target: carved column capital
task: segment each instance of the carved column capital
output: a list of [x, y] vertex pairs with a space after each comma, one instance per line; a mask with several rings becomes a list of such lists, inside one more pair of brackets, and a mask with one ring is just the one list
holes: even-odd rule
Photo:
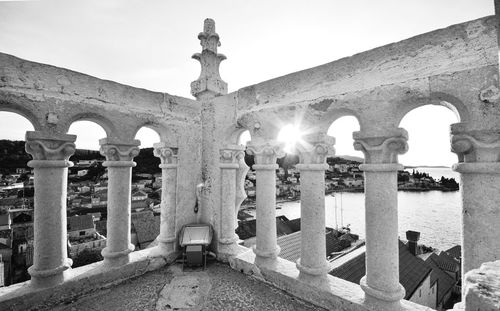
[[117, 141], [105, 138], [99, 140], [100, 146], [100, 151], [101, 155], [105, 156], [107, 161], [132, 161], [134, 157], [138, 155], [140, 150], [138, 146], [140, 145], [140, 140], [134, 140], [129, 142]]
[[379, 136], [366, 136], [361, 132], [353, 132], [354, 144], [354, 149], [362, 151], [364, 154], [366, 164], [394, 164], [398, 163], [397, 155], [406, 153], [408, 149], [408, 143], [407, 145], [408, 135], [405, 129], [399, 128], [387, 135]]
[[463, 125], [457, 124], [452, 125], [451, 138], [451, 151], [457, 154], [458, 158], [458, 162], [500, 162], [500, 130], [473, 130], [469, 131], [465, 130]]
[[32, 156], [34, 161], [64, 161], [68, 162], [70, 156], [74, 154], [76, 148], [74, 143], [76, 139], [76, 135], [69, 135], [65, 134], [61, 135], [51, 135], [36, 131], [28, 131], [26, 134], [26, 139], [25, 150]]
[[272, 165], [276, 164], [276, 160], [286, 155], [283, 150], [284, 146], [284, 143], [275, 141], [269, 141], [261, 143], [255, 143], [251, 141], [247, 145], [247, 152], [250, 154], [255, 156], [255, 164], [261, 165]]
[[153, 152], [155, 156], [160, 158], [161, 162], [161, 165], [176, 165], [178, 162], [178, 148], [166, 146], [168, 145], [160, 141], [160, 143], [153, 144], [154, 148]]
[[300, 164], [326, 164], [326, 157], [335, 155], [335, 150], [333, 146], [335, 143], [335, 138], [324, 134], [315, 134], [302, 137], [302, 141], [295, 146], [299, 154]]
[[220, 150], [220, 163], [223, 164], [236, 164], [235, 168], [239, 167], [239, 160], [244, 157], [244, 152], [245, 148], [244, 146], [236, 145], [228, 145], [221, 149]]

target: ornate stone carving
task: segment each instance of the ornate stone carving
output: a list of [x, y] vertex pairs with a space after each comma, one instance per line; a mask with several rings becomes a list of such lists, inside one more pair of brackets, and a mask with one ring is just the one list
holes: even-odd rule
[[101, 155], [105, 156], [107, 161], [132, 161], [134, 157], [138, 155], [140, 150], [138, 147], [140, 143], [137, 139], [129, 143], [125, 143], [112, 141], [106, 138], [100, 140], [100, 146], [101, 144], [100, 151]]
[[198, 60], [201, 65], [201, 70], [200, 77], [191, 83], [191, 94], [197, 98], [203, 94], [208, 92], [215, 96], [227, 94], [227, 83], [222, 80], [220, 76], [219, 69], [220, 63], [227, 58], [222, 54], [217, 54], [217, 47], [220, 46], [219, 36], [215, 31], [215, 22], [211, 19], [206, 19], [204, 22], [204, 31], [198, 35], [202, 49], [202, 53], [197, 53], [192, 56], [192, 58]]
[[233, 146], [235, 147], [228, 147], [220, 150], [220, 162], [228, 164], [232, 163], [237, 164], [238, 162], [238, 157], [243, 156], [244, 158], [244, 150], [238, 146]]
[[497, 102], [500, 98], [500, 92], [497, 86], [493, 85], [490, 86], [480, 91], [479, 95], [479, 99], [483, 102], [488, 103], [493, 103]]
[[457, 126], [452, 128], [451, 143], [451, 148], [452, 152], [456, 153], [458, 157], [458, 162], [500, 162], [500, 130], [481, 130], [467, 131]]
[[247, 145], [247, 152], [250, 154], [255, 156], [255, 164], [276, 164], [276, 160], [286, 155], [283, 150], [284, 144], [280, 142], [274, 141], [269, 141], [264, 143], [254, 144], [251, 140]]
[[43, 133], [34, 131], [26, 132], [26, 139], [25, 150], [32, 156], [34, 160], [59, 160], [68, 161], [69, 157], [74, 153], [76, 148], [74, 142], [76, 139], [76, 135], [47, 135]]
[[408, 143], [407, 145], [408, 136], [407, 131], [401, 128], [386, 136], [377, 136], [373, 137], [367, 136], [362, 136], [362, 132], [355, 132], [353, 136], [355, 140], [353, 149], [362, 151], [364, 154], [366, 164], [377, 164], [398, 163], [397, 155], [406, 153], [408, 149]]
[[170, 147], [163, 143], [156, 143], [158, 144], [154, 144], [154, 150], [153, 152], [155, 156], [160, 158], [161, 162], [161, 164], [177, 164], [178, 160], [178, 148]]
[[328, 136], [324, 134], [314, 134], [302, 138], [302, 141], [295, 146], [299, 153], [300, 164], [325, 164], [327, 156], [333, 156], [335, 153], [333, 146], [335, 142], [335, 138]]
[[[245, 162], [245, 156], [244, 152], [242, 152], [237, 154], [236, 159], [239, 166], [236, 173], [236, 191], [235, 204], [236, 216], [240, 208], [240, 206], [247, 196], [244, 187], [246, 176], [249, 170], [249, 168]], [[235, 229], [237, 228], [238, 224], [235, 218]]]

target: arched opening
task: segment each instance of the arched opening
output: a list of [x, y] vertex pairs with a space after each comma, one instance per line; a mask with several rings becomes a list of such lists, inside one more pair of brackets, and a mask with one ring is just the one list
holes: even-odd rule
[[[77, 136], [75, 143], [76, 147], [75, 154], [69, 159], [75, 164], [68, 169], [67, 212], [69, 226], [68, 233], [68, 256], [74, 260], [73, 268], [102, 260], [101, 251], [105, 246], [108, 195], [107, 170], [102, 164], [105, 159], [99, 152], [99, 139], [107, 137], [105, 129], [96, 122], [88, 120], [79, 120], [71, 123], [67, 133]], [[90, 240], [95, 247], [87, 249], [81, 247]], [[87, 224], [88, 229], [76, 224], [81, 223]], [[70, 228], [80, 228], [74, 231]]]
[[25, 117], [17, 113], [0, 111], [0, 229], [16, 231], [12, 236], [12, 245], [8, 244], [7, 240], [0, 240], [0, 246], [12, 247], [12, 254], [5, 253], [2, 259], [6, 268], [5, 279], [5, 285], [23, 282], [30, 279], [27, 269], [32, 263], [26, 260], [28, 253], [33, 253], [33, 238], [27, 238], [14, 228], [18, 223], [21, 228], [29, 227], [32, 223], [34, 202], [34, 177], [32, 169], [26, 165], [31, 160], [31, 156], [25, 152], [25, 132], [34, 130], [33, 124]]
[[363, 174], [359, 169], [359, 165], [363, 163], [363, 155], [360, 151], [354, 150], [352, 136], [354, 131], [360, 131], [360, 125], [358, 119], [351, 115], [345, 115], [332, 122], [328, 129], [327, 134], [335, 138], [335, 156], [327, 159], [329, 167], [325, 174], [326, 192], [332, 193], [326, 196], [325, 200], [326, 214], [326, 225], [343, 233], [351, 233], [364, 238], [365, 233], [364, 187], [364, 178]]
[[459, 121], [456, 113], [447, 107], [434, 105], [425, 105], [408, 112], [401, 121], [400, 126], [408, 131], [409, 137], [409, 150], [407, 154], [399, 156], [399, 162], [405, 165], [405, 171], [398, 173], [398, 198], [399, 232], [401, 238], [405, 238], [407, 230], [420, 232], [420, 239], [419, 244], [445, 251], [452, 247], [461, 243], [461, 210], [460, 195], [458, 191], [459, 174], [451, 170], [451, 165], [456, 162], [456, 156], [450, 150], [449, 125]]
[[352, 133], [360, 130], [360, 126], [358, 121], [356, 117], [352, 116], [344, 116], [335, 120], [330, 126], [327, 131], [327, 135], [335, 137], [335, 144], [336, 156], [352, 156], [356, 157], [363, 158], [363, 153], [354, 149], [353, 142]]
[[93, 121], [85, 120], [79, 120], [81, 121], [76, 121], [71, 124], [68, 130], [68, 134], [78, 135], [75, 144], [77, 149], [94, 150], [100, 150], [99, 139], [107, 137], [105, 129], [97, 123]]
[[150, 245], [160, 232], [160, 209], [162, 185], [162, 173], [159, 167], [161, 160], [154, 155], [154, 144], [161, 142], [160, 134], [155, 130], [146, 126], [142, 126], [137, 132], [135, 138], [141, 142], [139, 155], [134, 158], [136, 165], [132, 170], [131, 205], [131, 243], [135, 245], [137, 250], [144, 249]]
[[153, 148], [153, 145], [161, 141], [160, 136], [157, 131], [148, 127], [144, 126], [139, 129], [139, 130], [136, 134], [135, 139], [137, 139], [141, 141], [140, 149], [141, 148]]
[[237, 143], [240, 145], [242, 145], [246, 146], [249, 140], [250, 142], [251, 138], [251, 135], [249, 130], [246, 130], [242, 132], [238, 137]]

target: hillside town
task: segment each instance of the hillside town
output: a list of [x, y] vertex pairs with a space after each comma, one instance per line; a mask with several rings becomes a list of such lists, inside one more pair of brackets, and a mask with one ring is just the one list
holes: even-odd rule
[[[107, 193], [107, 169], [102, 165], [104, 160], [97, 152], [80, 151], [68, 173], [67, 212], [68, 255], [73, 261], [73, 268], [102, 260], [101, 251], [106, 245]], [[0, 256], [1, 274], [0, 287], [30, 279], [27, 270], [33, 263], [34, 177], [31, 169], [23, 161], [19, 167], [2, 168], [0, 179]], [[451, 249], [444, 252], [417, 244], [419, 234], [409, 230], [408, 242], [400, 242], [400, 270], [414, 269], [419, 273], [411, 273], [401, 281], [407, 291], [406, 299], [421, 303], [423, 299], [434, 299], [436, 308], [441, 310], [459, 297], [460, 287], [460, 251]], [[160, 205], [162, 176], [150, 149], [143, 149], [137, 158], [138, 168], [133, 170], [131, 195], [132, 244], [139, 250], [155, 244], [160, 228]], [[331, 266], [330, 274], [356, 283], [364, 274], [364, 242], [347, 227], [335, 228], [325, 227], [326, 251], [325, 255]], [[328, 158], [328, 169], [325, 173], [325, 193], [341, 191], [362, 192], [364, 188], [363, 172], [359, 168], [361, 161], [339, 158]], [[430, 190], [451, 191], [459, 189], [455, 180], [443, 177], [439, 180], [435, 180], [427, 174], [413, 170], [398, 172], [398, 188], [404, 191], [426, 191]], [[256, 228], [256, 219], [244, 211], [255, 204], [255, 171], [249, 170], [245, 182], [245, 189], [248, 197], [238, 215], [239, 220], [236, 232], [242, 246], [251, 247], [255, 244]], [[283, 215], [276, 218], [278, 242], [282, 252], [279, 256], [294, 262], [300, 257], [300, 218], [290, 220]], [[291, 201], [300, 199], [300, 172], [294, 167], [293, 159], [287, 163], [282, 160], [276, 173], [276, 189], [277, 199]], [[357, 274], [346, 273], [345, 269], [356, 269]]]

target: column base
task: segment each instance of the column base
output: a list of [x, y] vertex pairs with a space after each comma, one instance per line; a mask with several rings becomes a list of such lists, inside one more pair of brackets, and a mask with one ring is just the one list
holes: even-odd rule
[[299, 271], [299, 279], [308, 283], [313, 284], [321, 288], [329, 286], [329, 283], [327, 275], [329, 267], [325, 260], [324, 266], [314, 268], [305, 266], [301, 264], [300, 258], [296, 261], [296, 266]]
[[255, 264], [258, 266], [271, 266], [275, 264], [276, 263], [276, 259], [278, 256], [281, 250], [281, 249], [277, 244], [275, 249], [270, 251], [264, 251], [260, 250], [254, 245], [252, 248], [256, 256], [255, 259]]
[[175, 245], [176, 239], [175, 237], [171, 238], [164, 238], [158, 237], [158, 245], [164, 252], [169, 253], [175, 252]]
[[124, 265], [130, 262], [129, 255], [131, 252], [135, 250], [135, 246], [133, 244], [129, 244], [129, 245], [128, 249], [122, 251], [116, 252], [111, 252], [108, 247], [104, 248], [101, 253], [104, 258], [104, 265], [112, 267], [116, 267]]
[[298, 270], [302, 273], [314, 276], [324, 275], [328, 273], [329, 267], [325, 260], [323, 265], [319, 267], [308, 267], [301, 264], [301, 259], [299, 258], [296, 263], [296, 266]]
[[64, 282], [65, 278], [65, 271], [71, 268], [72, 262], [71, 258], [67, 258], [64, 264], [63, 264], [58, 267], [52, 269], [42, 270], [36, 270], [35, 266], [28, 267], [28, 272], [31, 276], [31, 280], [30, 282], [31, 286], [39, 288], [43, 288], [55, 286]]
[[241, 251], [240, 247], [237, 245], [235, 241], [229, 244], [223, 243], [220, 241], [218, 246], [217, 257], [218, 260], [224, 262], [229, 262], [230, 258], [237, 256]]
[[160, 244], [154, 247], [152, 247], [150, 253], [147, 255], [150, 257], [163, 258], [165, 259], [167, 263], [171, 263], [175, 261], [179, 255], [178, 252], [174, 251], [172, 247], [171, 251]]
[[399, 283], [399, 290], [391, 292], [383, 291], [371, 287], [367, 284], [365, 275], [360, 281], [360, 286], [365, 293], [367, 295], [377, 300], [391, 303], [399, 301], [405, 297], [405, 290], [403, 286]]

